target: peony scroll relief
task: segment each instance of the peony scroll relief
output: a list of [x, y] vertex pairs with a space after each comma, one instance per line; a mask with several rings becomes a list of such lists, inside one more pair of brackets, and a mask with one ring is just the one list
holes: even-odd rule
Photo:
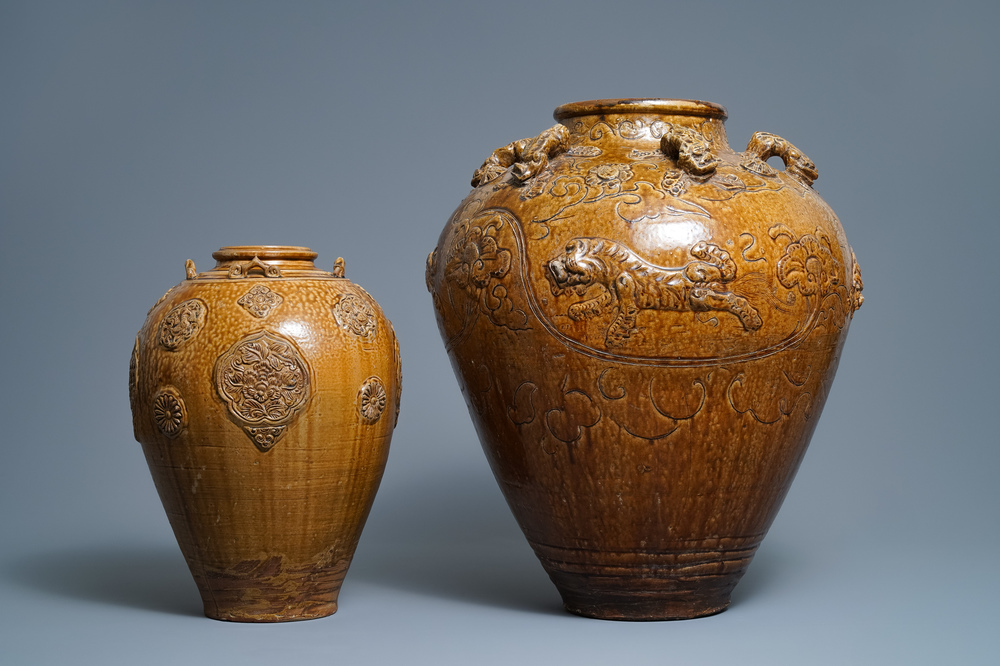
[[214, 373], [216, 389], [219, 395], [228, 406], [230, 417], [243, 428], [246, 434], [261, 451], [268, 451], [280, 440], [289, 424], [293, 422], [308, 400], [310, 392], [310, 373], [306, 362], [291, 341], [276, 333], [261, 331], [249, 335], [240, 340], [217, 360]]

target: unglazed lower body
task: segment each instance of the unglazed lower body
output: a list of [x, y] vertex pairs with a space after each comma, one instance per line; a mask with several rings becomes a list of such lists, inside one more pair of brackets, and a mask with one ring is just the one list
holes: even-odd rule
[[321, 618], [337, 613], [339, 592], [348, 569], [348, 562], [322, 567], [300, 567], [288, 566], [279, 555], [259, 561], [246, 561], [226, 570], [210, 569], [195, 572], [207, 617], [225, 621], [271, 623]]

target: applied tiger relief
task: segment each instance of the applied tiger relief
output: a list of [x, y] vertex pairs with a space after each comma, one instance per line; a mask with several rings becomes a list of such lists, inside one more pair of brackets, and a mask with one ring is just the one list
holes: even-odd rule
[[596, 285], [598, 294], [568, 307], [568, 316], [575, 321], [594, 317], [614, 308], [616, 314], [606, 333], [605, 344], [610, 348], [623, 346], [636, 328], [639, 313], [644, 310], [691, 312], [721, 311], [731, 314], [737, 318], [745, 330], [753, 331], [761, 328], [762, 320], [758, 311], [748, 300], [726, 289], [724, 285], [737, 277], [737, 267], [729, 253], [716, 245], [700, 241], [688, 251], [696, 259], [678, 267], [665, 267], [652, 264], [621, 244], [603, 238], [575, 238], [567, 244], [564, 251], [547, 262], [546, 273], [553, 295], [558, 296], [572, 292], [582, 297]]

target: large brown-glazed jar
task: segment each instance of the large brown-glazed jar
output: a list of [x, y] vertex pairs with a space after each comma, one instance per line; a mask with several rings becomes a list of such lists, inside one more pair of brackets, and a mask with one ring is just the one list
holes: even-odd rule
[[361, 288], [345, 278], [340, 258], [331, 273], [314, 267], [315, 252], [299, 246], [228, 246], [213, 254], [218, 264], [200, 275], [188, 260], [186, 280], [169, 291], [154, 305], [136, 339], [129, 375], [135, 437], [141, 444], [168, 518], [203, 598], [206, 616], [222, 620], [273, 622], [321, 617], [335, 613], [340, 589], [382, 476], [398, 411], [401, 382], [398, 346], [394, 331], [375, 301]]
[[[555, 110], [556, 125], [537, 136], [501, 147], [474, 173], [473, 190], [452, 216], [428, 260], [427, 277], [442, 334], [489, 462], [519, 524], [571, 612], [596, 618], [645, 620], [693, 618], [722, 611], [773, 520], [804, 453], [830, 388], [852, 316], [861, 303], [861, 275], [836, 216], [812, 189], [817, 167], [788, 140], [758, 131], [741, 154], [727, 145], [724, 107], [689, 100], [629, 99], [570, 103]], [[776, 155], [785, 169], [767, 164]]]

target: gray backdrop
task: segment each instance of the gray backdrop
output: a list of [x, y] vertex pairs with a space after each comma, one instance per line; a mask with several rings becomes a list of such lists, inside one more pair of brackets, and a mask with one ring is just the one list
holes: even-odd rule
[[[0, 265], [2, 456], [0, 462], [0, 660], [5, 664], [290, 663], [315, 657], [330, 663], [506, 664], [511, 663], [996, 664], [998, 575], [997, 282], [998, 26], [997, 2], [693, 2], [216, 3], [174, 2], [0, 3]], [[570, 617], [513, 521], [485, 462], [436, 328], [423, 276], [425, 258], [480, 162], [496, 147], [550, 126], [552, 108], [564, 102], [618, 96], [701, 98], [729, 107], [729, 137], [738, 149], [756, 129], [780, 133], [819, 164], [818, 192], [838, 212], [864, 271], [866, 303], [856, 317], [830, 400], [786, 504], [726, 614], [688, 622], [628, 624]], [[207, 620], [131, 432], [126, 377], [133, 337], [151, 303], [182, 277], [186, 257], [205, 270], [219, 245], [258, 243], [309, 245], [326, 269], [342, 254], [350, 277], [377, 298], [398, 330], [405, 367], [402, 410], [386, 475], [334, 617], [303, 623], [253, 627]]]

